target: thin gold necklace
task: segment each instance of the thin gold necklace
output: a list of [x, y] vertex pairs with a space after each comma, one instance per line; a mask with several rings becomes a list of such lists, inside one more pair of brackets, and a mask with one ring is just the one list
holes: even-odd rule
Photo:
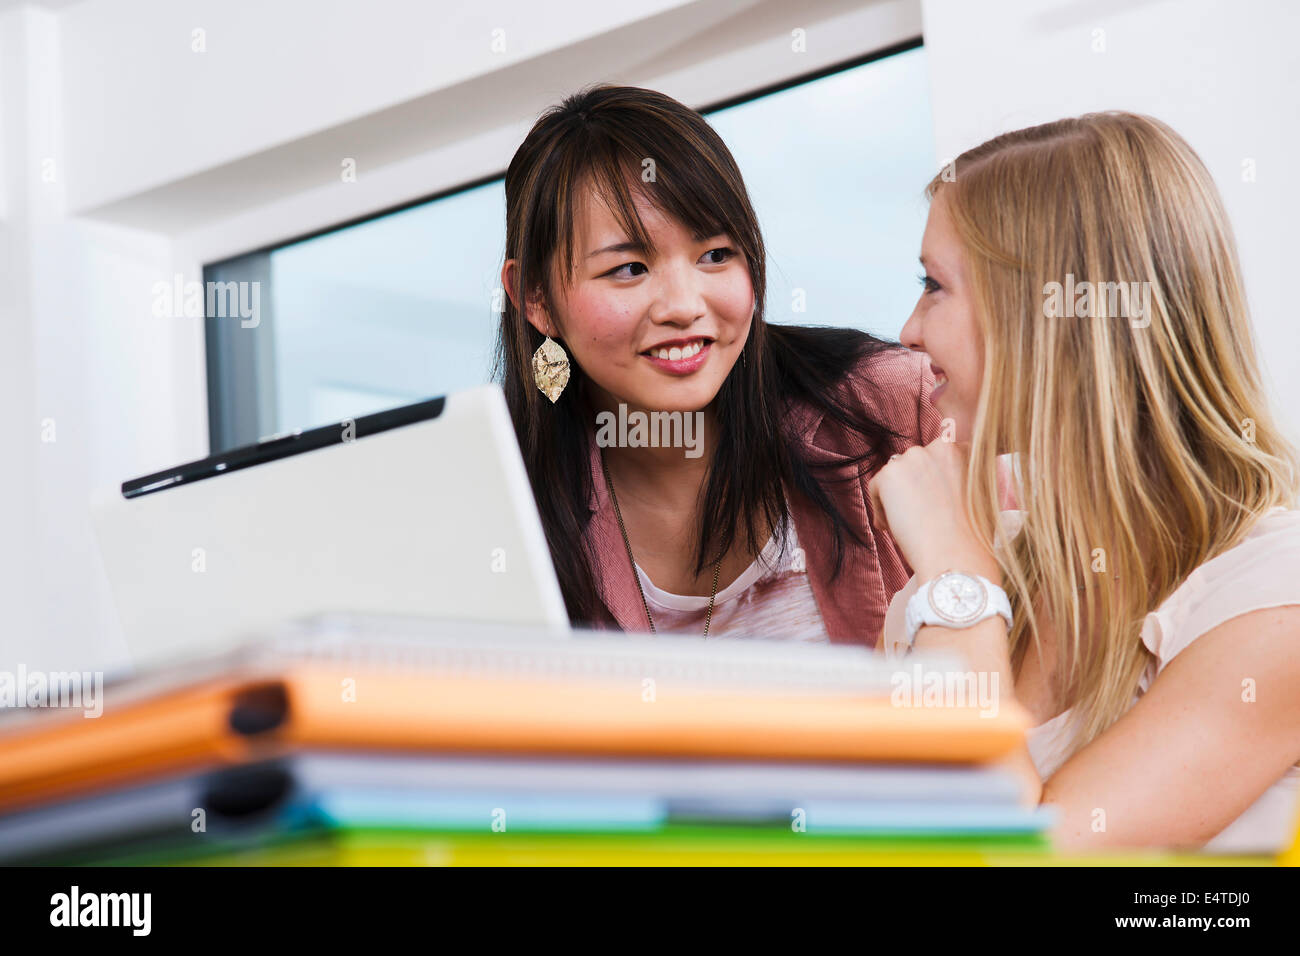
[[[637, 572], [635, 561], [605, 458], [602, 451], [601, 461], [604, 474], [625, 546], [649, 624], [652, 634], [656, 630], [639, 576]], [[712, 588], [704, 629], [704, 637], [707, 638], [716, 596], [721, 560], [715, 566]]]

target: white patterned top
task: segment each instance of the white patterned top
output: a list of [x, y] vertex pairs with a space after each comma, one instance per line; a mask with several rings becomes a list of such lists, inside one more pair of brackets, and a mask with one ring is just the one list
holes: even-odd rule
[[[752, 564], [735, 580], [716, 594], [708, 635], [732, 638], [782, 639], [816, 643], [830, 643], [806, 571], [806, 563], [791, 519], [787, 524], [784, 554], [774, 534]], [[654, 585], [640, 567], [635, 568], [658, 632], [703, 636], [709, 596], [680, 595], [665, 591]]]

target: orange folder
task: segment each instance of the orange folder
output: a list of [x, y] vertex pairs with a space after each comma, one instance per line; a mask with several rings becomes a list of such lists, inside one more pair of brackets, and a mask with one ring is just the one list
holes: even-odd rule
[[61, 717], [35, 721], [0, 736], [0, 811], [63, 796], [307, 748], [445, 752], [454, 751], [826, 761], [984, 762], [1002, 757], [1021, 744], [1031, 720], [1019, 706], [1005, 700], [992, 717], [975, 707], [896, 707], [889, 698], [747, 690], [743, 688], [662, 683], [649, 695], [640, 679], [502, 678], [430, 674], [336, 662], [311, 662], [263, 674], [245, 673], [114, 706], [110, 695], [101, 718]]

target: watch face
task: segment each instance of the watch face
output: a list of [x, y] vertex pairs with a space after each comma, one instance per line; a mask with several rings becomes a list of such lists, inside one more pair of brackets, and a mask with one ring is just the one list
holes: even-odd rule
[[979, 616], [985, 609], [988, 599], [987, 592], [980, 581], [969, 575], [958, 572], [946, 572], [935, 579], [929, 590], [929, 603], [939, 616], [954, 623], [969, 621]]

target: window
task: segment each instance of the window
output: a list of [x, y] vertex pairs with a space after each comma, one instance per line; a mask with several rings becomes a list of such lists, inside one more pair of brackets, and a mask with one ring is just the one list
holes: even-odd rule
[[[500, 176], [367, 221], [204, 268], [207, 282], [258, 281], [260, 312], [256, 326], [230, 318], [207, 318], [210, 437], [213, 454], [279, 432], [316, 426], [488, 382], [498, 315], [492, 308], [504, 249], [504, 189]], [[935, 164], [924, 52], [917, 41], [905, 49], [704, 111], [735, 155], [746, 181], [769, 248], [768, 322], [849, 326], [896, 338], [917, 297], [916, 260], [926, 212], [922, 192]]]

